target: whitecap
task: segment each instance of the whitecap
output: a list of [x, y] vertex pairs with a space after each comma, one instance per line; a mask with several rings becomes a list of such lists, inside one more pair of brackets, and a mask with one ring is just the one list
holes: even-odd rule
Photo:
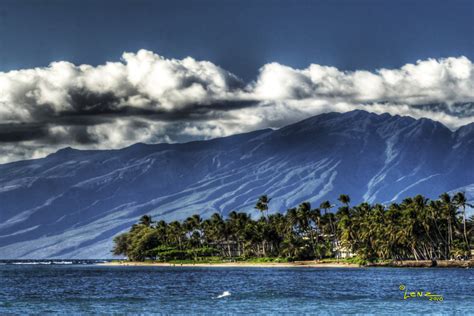
[[53, 263], [50, 262], [13, 262], [10, 264], [17, 265], [48, 265]]
[[217, 297], [217, 298], [221, 298], [226, 297], [231, 295], [230, 291], [224, 291], [223, 293], [218, 296]]

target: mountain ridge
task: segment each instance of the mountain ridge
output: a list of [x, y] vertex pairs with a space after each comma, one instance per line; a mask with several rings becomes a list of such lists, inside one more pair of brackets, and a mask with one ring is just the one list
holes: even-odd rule
[[0, 258], [85, 258], [110, 257], [111, 238], [134, 223], [137, 217], [146, 213], [165, 220], [181, 219], [198, 212], [204, 217], [218, 211], [224, 215], [232, 210], [253, 211], [253, 204], [258, 196], [265, 193], [273, 197], [271, 205], [272, 211], [281, 211], [307, 200], [316, 205], [324, 199], [334, 200], [339, 193], [349, 194], [354, 202], [365, 200], [389, 203], [417, 193], [434, 198], [444, 191], [465, 190], [470, 198], [474, 197], [474, 173], [470, 164], [474, 157], [474, 135], [470, 124], [453, 131], [437, 121], [385, 114], [380, 115], [358, 110], [344, 113], [331, 112], [312, 117], [276, 130], [266, 129], [216, 139], [175, 144], [136, 144], [122, 149], [106, 150], [80, 150], [65, 148], [44, 158], [0, 165]]
[[341, 113], [342, 112], [328, 112], [313, 116], [291, 124], [278, 129], [266, 128], [242, 133], [202, 140], [194, 140], [185, 142], [173, 143], [145, 143], [139, 142], [122, 148], [106, 149], [86, 149], [74, 148], [70, 146], [58, 149], [57, 151], [49, 154], [44, 157], [14, 161], [1, 164], [0, 165], [5, 165], [29, 161], [43, 159], [62, 152], [64, 151], [85, 152], [92, 152], [115, 151], [124, 150], [133, 147], [142, 145], [146, 146], [169, 145], [186, 144], [204, 142], [232, 137], [262, 131], [272, 131], [277, 130], [303, 122], [327, 114], [335, 113], [336, 114], [361, 113], [365, 113], [382, 117], [386, 117], [406, 119], [414, 121], [429, 121], [441, 125], [445, 128], [455, 133], [463, 129], [468, 129], [474, 132], [474, 122], [463, 125], [453, 130], [449, 129], [447, 126], [440, 122], [429, 118], [414, 118], [408, 115], [400, 115], [398, 114], [394, 115], [387, 113], [378, 114], [360, 109], [350, 111]]

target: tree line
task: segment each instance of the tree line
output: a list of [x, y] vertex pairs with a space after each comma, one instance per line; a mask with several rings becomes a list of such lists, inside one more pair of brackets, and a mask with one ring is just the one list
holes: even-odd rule
[[463, 193], [457, 193], [452, 196], [444, 192], [437, 200], [431, 200], [421, 195], [404, 199], [401, 203], [393, 203], [389, 205], [362, 203], [351, 207], [349, 195], [341, 194], [336, 205], [326, 201], [320, 204], [318, 208], [313, 208], [309, 202], [303, 202], [297, 207], [289, 209], [284, 213], [269, 213], [270, 198], [264, 195], [259, 198], [254, 208], [262, 213], [259, 219], [253, 219], [248, 213], [231, 211], [226, 218], [217, 212], [205, 220], [196, 214], [183, 221], [173, 221], [169, 223], [162, 220], [154, 222], [150, 216], [145, 215], [125, 233], [119, 235], [114, 238], [113, 255], [125, 256], [134, 261], [142, 261], [148, 259], [165, 261], [176, 260], [201, 260], [208, 257], [218, 257], [222, 259], [263, 257], [282, 258], [289, 260], [303, 260], [341, 257], [347, 255], [354, 255], [363, 260], [430, 260], [470, 258], [473, 241], [474, 217], [466, 219], [466, 208], [471, 206]]

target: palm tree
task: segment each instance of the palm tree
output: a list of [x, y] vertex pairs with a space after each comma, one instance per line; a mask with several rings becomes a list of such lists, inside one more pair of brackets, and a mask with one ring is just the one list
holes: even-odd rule
[[144, 215], [140, 218], [139, 223], [140, 224], [141, 224], [145, 226], [150, 227], [152, 223], [152, 217], [149, 215]]
[[118, 256], [123, 255], [127, 256], [128, 251], [130, 242], [128, 233], [124, 233], [119, 235], [118, 235], [113, 239], [114, 243], [114, 247], [112, 251], [113, 255]]
[[312, 222], [314, 223], [315, 229], [317, 232], [321, 232], [321, 213], [320, 209], [317, 208], [315, 209], [310, 210], [310, 214], [309, 215]]
[[463, 223], [463, 233], [466, 244], [467, 250], [471, 251], [470, 250], [470, 245], [469, 240], [467, 235], [466, 218], [466, 211], [465, 213], [466, 206], [470, 207], [474, 207], [474, 206], [468, 203], [465, 195], [463, 192], [459, 192], [454, 195], [453, 199], [454, 203], [457, 207], [462, 209]]
[[443, 213], [443, 217], [446, 219], [447, 223], [447, 233], [448, 253], [452, 252], [451, 251], [451, 247], [453, 243], [453, 222], [456, 222], [456, 208], [452, 201], [451, 197], [448, 193], [444, 193], [439, 196], [439, 197], [442, 204]]
[[261, 196], [260, 196], [255, 206], [255, 209], [259, 210], [262, 214], [263, 217], [265, 217], [265, 212], [269, 213], [268, 212], [268, 204], [269, 204], [271, 200], [267, 195], [263, 195]]
[[297, 213], [297, 222], [301, 230], [306, 234], [307, 234], [310, 227], [309, 219], [309, 215], [311, 208], [311, 204], [308, 202], [303, 202], [298, 206]]
[[183, 226], [179, 221], [172, 221], [168, 226], [168, 231], [169, 229], [168, 235], [172, 237], [174, 245], [178, 247], [179, 249], [183, 249], [183, 240], [185, 236]]
[[200, 246], [202, 242], [202, 229], [201, 231], [202, 225], [202, 218], [197, 214], [192, 215], [192, 216], [187, 218], [183, 224], [183, 226], [187, 231], [189, 235], [190, 239], [190, 242], [192, 246]]
[[229, 214], [227, 223], [228, 225], [228, 230], [232, 239], [236, 243], [237, 247], [237, 254], [240, 256], [244, 251], [244, 247], [243, 240], [245, 239], [244, 234], [245, 228], [251, 219], [249, 215], [246, 213], [232, 211]]
[[[329, 201], [325, 201], [320, 204], [320, 208], [324, 210], [324, 215], [327, 216], [328, 216], [328, 209], [329, 211], [332, 207], [331, 203]], [[329, 214], [329, 219], [331, 234], [333, 235], [335, 234], [335, 230], [333, 226], [332, 219], [332, 214]]]
[[351, 242], [353, 239], [354, 232], [353, 231], [353, 224], [352, 219], [353, 215], [349, 207], [346, 206], [339, 208], [339, 209], [336, 215], [338, 231], [338, 242], [340, 239], [340, 243], [337, 245], [343, 245], [348, 247], [352, 247]]
[[167, 228], [168, 224], [163, 220], [159, 220], [155, 225], [155, 229], [160, 237], [160, 239], [164, 245], [165, 244], [168, 243]]
[[472, 215], [467, 221], [468, 233], [469, 238], [470, 236], [470, 242], [472, 242], [474, 238], [474, 232], [473, 234], [474, 228], [474, 215]]
[[225, 249], [222, 246], [223, 242], [227, 240], [226, 227], [225, 223], [222, 217], [219, 213], [213, 213], [210, 218], [203, 221], [202, 226], [207, 246], [216, 247], [220, 250], [222, 256], [224, 256]]
[[343, 194], [341, 194], [338, 199], [341, 203], [348, 207], [349, 207], [349, 204], [351, 200], [350, 199], [349, 195]]

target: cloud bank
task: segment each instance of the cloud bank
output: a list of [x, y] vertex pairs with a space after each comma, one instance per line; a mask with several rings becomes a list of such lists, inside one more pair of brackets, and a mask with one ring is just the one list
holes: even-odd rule
[[474, 65], [467, 57], [422, 60], [396, 69], [379, 69], [375, 71], [342, 71], [334, 67], [312, 64], [307, 69], [296, 69], [276, 63], [265, 64], [254, 81], [246, 83], [233, 74], [208, 61], [198, 61], [190, 57], [181, 60], [165, 58], [147, 50], [141, 50], [136, 53], [124, 53], [120, 61], [97, 66], [77, 65], [63, 61], [51, 63], [48, 67], [0, 72], [0, 163], [43, 156], [65, 146], [80, 148], [120, 148], [138, 142], [174, 142], [217, 137], [263, 128], [277, 128], [310, 116], [329, 111], [345, 112], [355, 109], [364, 109], [372, 112], [396, 114], [430, 118], [441, 122], [453, 129], [474, 121]]

